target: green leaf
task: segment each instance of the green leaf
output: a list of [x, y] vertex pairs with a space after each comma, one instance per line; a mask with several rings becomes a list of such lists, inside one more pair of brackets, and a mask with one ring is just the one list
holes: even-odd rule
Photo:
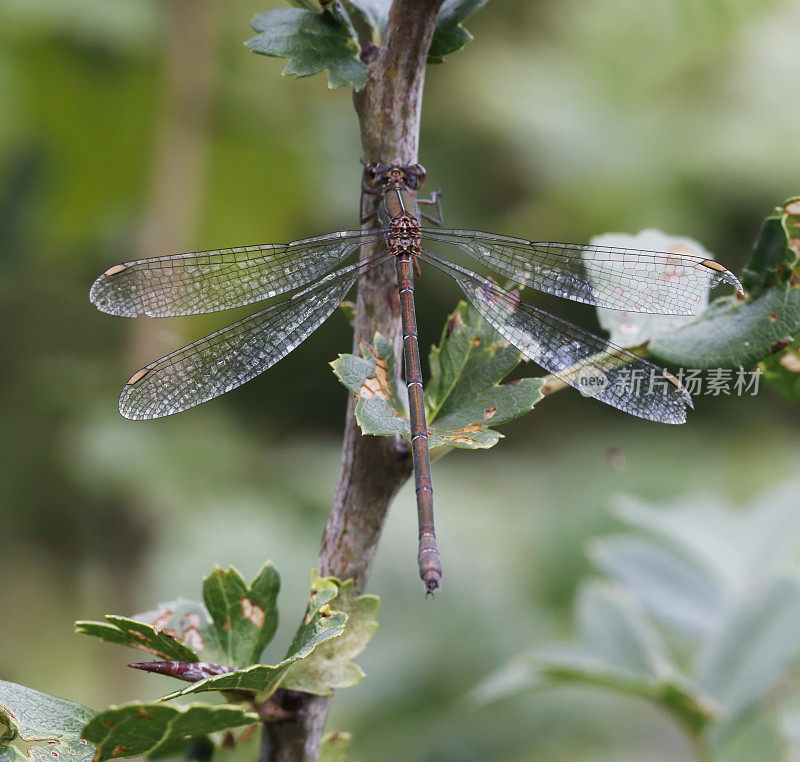
[[653, 340], [649, 345], [650, 353], [665, 362], [691, 368], [719, 368], [751, 365], [769, 356], [780, 342], [791, 339], [793, 334], [800, 330], [800, 289], [775, 287], [769, 289], [751, 301], [740, 300], [735, 297], [723, 297], [715, 301], [704, 313], [687, 325]]
[[332, 611], [330, 605], [338, 595], [339, 589], [336, 579], [331, 577], [322, 578], [314, 576], [311, 587], [311, 593], [304, 617], [294, 636], [283, 660], [295, 661], [299, 658], [307, 658], [318, 645], [342, 634], [347, 618], [344, 612]]
[[394, 348], [380, 333], [375, 333], [374, 346], [360, 341], [361, 358], [350, 354], [342, 354], [330, 364], [342, 384], [358, 397], [355, 414], [363, 433], [383, 436], [399, 434], [410, 442], [410, 424], [395, 381]]
[[592, 554], [600, 567], [621, 580], [647, 609], [659, 611], [668, 622], [680, 615], [691, 621], [702, 621], [701, 609], [708, 606], [710, 626], [696, 627], [692, 637], [670, 638], [670, 646], [678, 650], [689, 671], [679, 669], [635, 599], [597, 583], [579, 591], [576, 616], [579, 639], [575, 645], [544, 650], [510, 665], [474, 691], [480, 699], [491, 700], [527, 687], [538, 689], [561, 682], [594, 685], [650, 699], [673, 713], [710, 757], [728, 760], [782, 759], [771, 739], [777, 739], [775, 701], [791, 686], [800, 657], [800, 580], [784, 571], [795, 559], [798, 527], [796, 482], [764, 494], [747, 512], [703, 496], [689, 498], [669, 511], [626, 500], [615, 513], [627, 523], [647, 532], [650, 537], [614, 536], [595, 542]]
[[[428, 63], [441, 63], [444, 56], [457, 51], [466, 45], [473, 37], [461, 24], [468, 16], [482, 7], [488, 0], [445, 0], [440, 11], [428, 56]], [[350, 5], [373, 31], [373, 42], [379, 45], [385, 33], [388, 22], [391, 0], [350, 0]]]
[[517, 694], [523, 691], [546, 685], [547, 681], [542, 675], [540, 665], [534, 664], [532, 658], [525, 656], [518, 656], [509, 661], [505, 666], [491, 674], [471, 690], [468, 695], [468, 699], [471, 705], [477, 708], [482, 708], [494, 702]]
[[426, 389], [426, 401], [431, 429], [439, 437], [431, 440], [431, 447], [446, 445], [468, 447], [491, 447], [503, 436], [488, 427], [510, 421], [530, 411], [541, 398], [542, 379], [529, 378], [502, 385], [500, 381], [518, 365], [522, 358], [519, 352], [495, 332], [476, 310], [462, 300], [447, 321], [439, 345], [432, 348], [429, 358], [431, 379]]
[[321, 3], [317, 0], [290, 0], [291, 4], [304, 9], [318, 13], [323, 10]]
[[798, 270], [798, 259], [800, 255], [800, 197], [792, 197], [774, 210], [773, 214], [764, 221], [750, 256], [741, 273], [741, 281], [748, 293], [756, 297], [769, 288], [791, 285], [797, 286], [800, 281], [800, 274]]
[[716, 733], [720, 737], [725, 735], [787, 678], [800, 653], [800, 586], [795, 579], [784, 577], [773, 580], [767, 589], [760, 589], [732, 611], [720, 631], [707, 641], [698, 657], [695, 669], [697, 684], [702, 691], [713, 698], [724, 710], [725, 716]]
[[[354, 580], [335, 581], [339, 589], [336, 598], [331, 601], [331, 607], [347, 614], [347, 625], [341, 637], [320, 646], [308, 658], [298, 662], [291, 667], [282, 684], [284, 688], [320, 695], [329, 695], [335, 689], [347, 688], [357, 684], [365, 675], [362, 669], [350, 660], [361, 654], [379, 626], [376, 620], [380, 600], [374, 595], [354, 596]], [[321, 580], [312, 580], [312, 586], [319, 584]]]
[[194, 662], [201, 660], [194, 649], [179, 640], [170, 632], [162, 630], [157, 626], [125, 617], [113, 615], [106, 615], [105, 622], [79, 621], [75, 623], [76, 632], [96, 637], [107, 642], [139, 648], [167, 660]]
[[97, 745], [97, 753], [95, 759], [99, 761], [116, 757], [132, 757], [157, 754], [162, 750], [173, 747], [176, 742], [204, 736], [211, 733], [258, 722], [258, 715], [246, 711], [241, 707], [229, 705], [214, 706], [206, 704], [195, 704], [179, 707], [158, 703], [145, 704], [140, 702], [134, 702], [129, 704], [114, 706], [98, 714], [86, 724], [83, 730], [83, 736]]
[[[599, 325], [610, 334], [609, 338], [611, 342], [624, 347], [637, 347], [656, 337], [674, 330], [693, 320], [695, 316], [685, 315], [658, 314], [658, 304], [651, 313], [638, 313], [597, 307]], [[656, 229], [645, 229], [634, 235], [612, 233], [596, 236], [591, 239], [591, 245], [652, 251], [662, 251], [674, 253], [679, 256], [683, 252], [713, 260], [713, 256], [697, 242], [690, 238], [668, 235]], [[590, 258], [584, 262], [588, 277], [593, 280], [596, 266]], [[696, 314], [700, 314], [708, 306], [708, 290], [703, 298], [698, 302]], [[663, 306], [667, 312], [672, 308], [665, 303]]]
[[195, 651], [201, 661], [216, 661], [221, 658], [222, 653], [212, 621], [207, 609], [202, 603], [178, 597], [175, 601], [158, 604], [155, 609], [135, 615], [134, 620], [152, 625], [158, 630], [172, 636]]
[[784, 348], [766, 358], [759, 363], [759, 368], [763, 375], [764, 381], [784, 396], [795, 402], [800, 402], [800, 336]]
[[350, 4], [363, 20], [367, 24], [373, 29], [373, 42], [379, 44], [384, 34], [388, 22], [389, 12], [391, 5], [391, 0], [350, 0]]
[[[439, 346], [432, 348], [430, 356], [431, 377], [425, 389], [430, 448], [455, 447], [467, 449], [489, 448], [503, 436], [489, 427], [510, 421], [530, 411], [543, 396], [541, 392], [542, 379], [528, 378], [506, 384], [499, 382], [521, 362], [521, 355], [494, 331], [475, 310], [461, 301], [445, 326]], [[410, 442], [410, 425], [407, 413], [395, 383], [393, 346], [377, 333], [373, 347], [362, 342], [360, 358], [350, 355], [341, 355], [332, 364], [335, 373], [346, 387], [359, 397], [355, 413], [363, 433], [375, 435], [400, 435]]]
[[655, 632], [629, 599], [619, 591], [608, 586], [596, 583], [584, 588], [579, 595], [577, 615], [580, 640], [575, 646], [555, 646], [537, 651], [534, 658], [544, 666], [545, 674], [558, 676], [565, 673], [594, 680], [603, 674], [614, 682], [642, 683], [646, 685], [661, 679], [668, 673], [662, 647]]
[[800, 329], [800, 273], [797, 266], [800, 253], [800, 197], [794, 197], [778, 208], [765, 220], [750, 257], [742, 272], [742, 282], [749, 295], [746, 301], [731, 297], [719, 298], [700, 316], [685, 326], [655, 339], [649, 347], [652, 354], [669, 363], [697, 368], [748, 366], [768, 358], [774, 353], [782, 351]]
[[749, 572], [743, 563], [748, 556], [749, 548], [760, 540], [753, 533], [764, 534], [754, 526], [745, 526], [744, 519], [750, 517], [713, 496], [692, 495], [670, 506], [655, 506], [631, 496], [619, 496], [613, 510], [614, 517], [630, 526], [648, 533], [663, 545], [675, 550], [694, 566], [699, 565], [706, 569], [711, 579], [721, 580], [733, 592], [740, 579]]
[[796, 549], [800, 521], [795, 484], [770, 490], [745, 511], [710, 497], [695, 494], [668, 508], [657, 508], [631, 498], [620, 497], [614, 511], [617, 518], [651, 535], [649, 539], [630, 535], [605, 537], [592, 541], [589, 554], [601, 569], [624, 584], [654, 617], [699, 638], [719, 631], [736, 603], [762, 586], [764, 579], [779, 573]]
[[229, 658], [233, 666], [240, 667], [259, 661], [263, 650], [273, 637], [278, 623], [277, 598], [280, 587], [279, 575], [271, 563], [267, 562], [249, 587], [235, 567], [225, 570], [218, 567], [204, 580], [203, 591], [204, 602], [213, 621], [222, 652]]
[[164, 700], [172, 699], [182, 695], [206, 691], [240, 690], [253, 692], [263, 697], [267, 697], [279, 687], [289, 667], [296, 662], [309, 656], [319, 645], [339, 636], [343, 633], [348, 616], [343, 612], [331, 611], [329, 604], [337, 595], [338, 587], [334, 580], [325, 578], [316, 581], [304, 618], [296, 633], [284, 659], [276, 665], [254, 664], [235, 671], [201, 680], [183, 689], [167, 695]]
[[333, 732], [325, 734], [321, 743], [318, 762], [345, 762], [347, 754], [352, 744], [352, 735], [348, 733]]
[[[795, 760], [800, 759], [800, 694], [795, 689], [781, 708], [778, 710], [780, 727], [783, 736], [790, 752], [786, 757], [791, 760]], [[772, 708], [771, 714], [775, 715], [775, 708]]]
[[82, 705], [46, 694], [18, 684], [0, 680], [0, 717], [6, 727], [13, 728], [24, 741], [36, 741], [58, 739], [78, 733], [86, 722], [94, 715], [94, 711]]
[[441, 63], [445, 56], [457, 51], [466, 45], [474, 37], [461, 25], [465, 18], [485, 5], [488, 0], [445, 0], [440, 11], [428, 56], [428, 63]]
[[654, 507], [630, 498], [621, 498], [614, 510], [615, 516], [630, 525], [652, 534], [709, 570], [712, 578], [721, 580], [730, 598], [744, 595], [767, 574], [773, 574], [784, 566], [795, 550], [800, 529], [800, 514], [797, 510], [797, 485], [790, 484], [770, 490], [757, 500], [745, 511], [712, 497], [693, 495], [667, 509]]
[[[94, 747], [80, 736], [83, 727], [95, 715], [94, 711], [82, 705], [62, 699], [13, 683], [0, 680], [0, 719], [3, 739], [0, 743], [0, 759], [10, 761], [27, 758], [39, 761], [44, 753], [52, 761], [54, 751], [81, 762], [88, 762], [94, 754]], [[17, 735], [24, 742], [47, 742], [49, 746], [28, 748], [27, 755], [7, 744]]]
[[[596, 624], [607, 628], [609, 638], [600, 643], [582, 641], [576, 646], [567, 645], [555, 646], [537, 651], [534, 656], [542, 674], [553, 680], [563, 679], [576, 680], [623, 689], [646, 696], [653, 696], [653, 686], [666, 680], [667, 675], [656, 669], [656, 664], [661, 662], [662, 654], [652, 650], [650, 641], [654, 631], [643, 624], [644, 620], [631, 618], [626, 616], [608, 616]], [[611, 639], [621, 637], [621, 642], [615, 643]]]
[[362, 89], [366, 83], [367, 67], [359, 58], [359, 48], [349, 29], [339, 23], [329, 12], [317, 13], [306, 8], [282, 8], [263, 12], [256, 15], [252, 22], [253, 29], [259, 33], [245, 44], [254, 52], [270, 56], [289, 58], [282, 74], [300, 77], [310, 76], [328, 70], [328, 87], [333, 88], [352, 85], [356, 91]]
[[721, 580], [704, 567], [651, 541], [633, 536], [609, 536], [591, 541], [589, 554], [596, 566], [620, 582], [635, 595], [649, 613], [666, 623], [695, 634], [710, 632], [718, 623], [730, 604], [730, 595]]
[[715, 739], [712, 748], [714, 761], [729, 762], [797, 762], [796, 751], [791, 748], [791, 740], [786, 727], [781, 724], [773, 707], [761, 707], [753, 716], [727, 736], [721, 742]]
[[[750, 258], [742, 273], [742, 283], [750, 295], [747, 301], [729, 295], [716, 300], [696, 317], [644, 315], [598, 308], [598, 317], [602, 326], [611, 333], [611, 342], [628, 347], [638, 346], [650, 340], [649, 352], [660, 360], [676, 365], [698, 369], [749, 366], [781, 350], [800, 328], [800, 306], [798, 260], [800, 249], [800, 197], [789, 200], [765, 221]], [[591, 241], [596, 244], [659, 250], [687, 249], [710, 258], [700, 245], [690, 239], [668, 237], [656, 230], [647, 230], [633, 237], [615, 234], [597, 237]], [[591, 263], [587, 263], [587, 273], [591, 277]]]
[[59, 757], [65, 757], [76, 762], [94, 762], [96, 756], [94, 745], [82, 738], [73, 738], [57, 742], [48, 741], [46, 745], [29, 747], [25, 753], [17, 749], [18, 759], [29, 760], [36, 762], [55, 762], [54, 758], [57, 753]]
[[707, 698], [691, 688], [688, 681], [670, 661], [661, 638], [632, 599], [620, 590], [604, 584], [594, 583], [583, 588], [579, 594], [576, 612], [580, 643], [574, 647], [553, 648], [536, 652], [535, 657], [542, 675], [554, 682], [579, 682], [610, 688], [659, 702], [696, 733], [706, 726], [715, 715], [715, 708]]
[[596, 582], [583, 587], [578, 596], [576, 616], [578, 633], [582, 645], [585, 649], [598, 657], [611, 669], [650, 679], [660, 680], [674, 675], [675, 671], [666, 654], [666, 650], [657, 632], [646, 619], [641, 608], [619, 588]]
[[236, 569], [223, 570], [217, 567], [204, 581], [204, 605], [183, 599], [159, 605], [157, 609], [138, 615], [136, 619], [111, 615], [105, 616], [106, 622], [79, 621], [75, 624], [77, 632], [98, 637], [105, 641], [139, 648], [169, 661], [189, 662], [229, 660], [233, 666], [244, 666], [258, 661], [264, 648], [274, 635], [278, 619], [276, 601], [279, 589], [279, 577], [273, 566], [268, 562], [249, 587]]
[[339, 306], [340, 311], [351, 326], [353, 326], [356, 318], [356, 304], [350, 301], [343, 301]]
[[703, 695], [692, 689], [688, 681], [671, 662], [659, 635], [644, 616], [642, 609], [620, 589], [599, 582], [581, 587], [578, 597], [576, 614], [579, 638], [577, 644], [539, 650], [530, 658], [516, 659], [503, 670], [482, 683], [474, 692], [474, 697], [482, 703], [504, 697], [529, 686], [538, 690], [562, 683], [579, 683], [612, 689], [657, 702], [672, 713], [694, 733], [699, 733], [715, 715], [715, 709]]

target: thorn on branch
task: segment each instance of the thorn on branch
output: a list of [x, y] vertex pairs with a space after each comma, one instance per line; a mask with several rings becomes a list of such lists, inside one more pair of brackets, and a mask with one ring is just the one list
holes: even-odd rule
[[167, 675], [189, 682], [194, 682], [234, 671], [232, 667], [202, 662], [157, 661], [153, 662], [132, 663], [127, 666], [144, 671]]
[[376, 57], [380, 48], [371, 41], [364, 41], [361, 46], [360, 57], [361, 61], [368, 64]]

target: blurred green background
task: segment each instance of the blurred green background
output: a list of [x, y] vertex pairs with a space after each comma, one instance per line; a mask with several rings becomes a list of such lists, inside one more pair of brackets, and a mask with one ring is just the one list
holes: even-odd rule
[[[0, 0], [0, 315], [2, 319], [0, 421], [0, 677], [94, 706], [159, 695], [161, 680], [123, 669], [130, 654], [72, 635], [72, 620], [139, 611], [179, 595], [199, 598], [200, 578], [216, 564], [236, 564], [249, 578], [269, 556], [283, 577], [281, 646], [298, 620], [335, 485], [346, 396], [326, 363], [350, 348], [350, 328], [338, 314], [286, 360], [244, 388], [180, 416], [144, 424], [120, 419], [115, 405], [121, 383], [141, 364], [230, 321], [229, 314], [169, 321], [115, 319], [96, 312], [86, 298], [92, 279], [110, 265], [137, 256], [299, 238], [357, 224], [360, 143], [349, 91], [327, 91], [323, 77], [297, 81], [279, 76], [284, 63], [251, 54], [243, 47], [252, 15], [280, 2], [188, 0]], [[670, 427], [637, 421], [567, 390], [503, 430], [509, 438], [488, 453], [456, 452], [435, 465], [439, 535], [446, 575], [441, 595], [426, 601], [417, 576], [413, 492], [407, 485], [392, 508], [369, 588], [382, 597], [381, 629], [359, 661], [370, 677], [359, 688], [338, 694], [328, 727], [355, 733], [355, 758], [366, 760], [691, 760], [684, 738], [666, 717], [642, 703], [577, 689], [515, 699], [475, 713], [461, 703], [462, 694], [514, 654], [570, 632], [570, 605], [578, 581], [590, 571], [583, 542], [615, 525], [607, 510], [621, 491], [661, 501], [704, 490], [743, 502], [796, 473], [800, 446], [797, 407], [765, 389], [756, 397], [700, 398], [686, 426]], [[800, 3], [774, 0], [541, 1], [494, 0], [466, 23], [476, 38], [466, 49], [427, 71], [420, 158], [433, 184], [443, 187], [446, 223], [538, 239], [586, 241], [592, 234], [653, 228], [697, 238], [731, 270], [740, 268], [765, 214], [800, 188], [797, 160], [800, 114], [797, 38]], [[430, 344], [458, 298], [453, 285], [426, 271], [418, 287], [420, 334]], [[553, 301], [561, 315], [592, 325], [591, 311]]]

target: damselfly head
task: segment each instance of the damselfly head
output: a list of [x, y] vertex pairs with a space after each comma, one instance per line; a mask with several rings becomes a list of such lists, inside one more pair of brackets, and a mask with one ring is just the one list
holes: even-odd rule
[[407, 186], [410, 190], [415, 190], [424, 183], [427, 175], [426, 170], [419, 163], [405, 167], [377, 162], [371, 162], [364, 165], [363, 180], [366, 186], [372, 188], [378, 188], [400, 184]]

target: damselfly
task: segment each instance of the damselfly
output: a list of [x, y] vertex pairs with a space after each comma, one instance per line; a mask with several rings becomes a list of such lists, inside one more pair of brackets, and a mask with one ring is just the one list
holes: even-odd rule
[[[283, 358], [320, 326], [342, 302], [359, 277], [393, 259], [395, 263], [400, 300], [409, 418], [419, 523], [419, 570], [428, 593], [437, 590], [442, 575], [434, 529], [431, 474], [414, 301], [414, 279], [420, 259], [453, 278], [482, 317], [524, 356], [575, 387], [588, 361], [605, 382], [592, 396], [627, 413], [658, 422], [682, 423], [691, 398], [672, 375], [637, 355], [526, 302], [488, 278], [428, 248], [437, 244], [450, 244], [483, 267], [515, 283], [564, 298], [611, 309], [664, 314], [693, 314], [710, 287], [723, 280], [742, 292], [737, 278], [715, 261], [697, 255], [551, 242], [539, 242], [476, 231], [421, 226], [422, 219], [441, 226], [441, 205], [438, 191], [430, 199], [416, 200], [416, 192], [427, 176], [419, 164], [406, 167], [374, 163], [365, 166], [361, 192], [378, 196], [378, 227], [343, 231], [283, 244], [256, 245], [136, 260], [110, 267], [92, 286], [90, 299], [100, 310], [114, 315], [163, 317], [207, 313], [272, 299], [268, 307], [143, 367], [127, 381], [118, 403], [121, 414], [130, 419], [151, 419], [183, 411], [242, 385]], [[614, 383], [625, 373], [647, 374], [664, 382], [636, 385]], [[364, 246], [378, 253], [350, 264], [346, 261]], [[437, 217], [421, 213], [419, 203], [436, 206]]]

